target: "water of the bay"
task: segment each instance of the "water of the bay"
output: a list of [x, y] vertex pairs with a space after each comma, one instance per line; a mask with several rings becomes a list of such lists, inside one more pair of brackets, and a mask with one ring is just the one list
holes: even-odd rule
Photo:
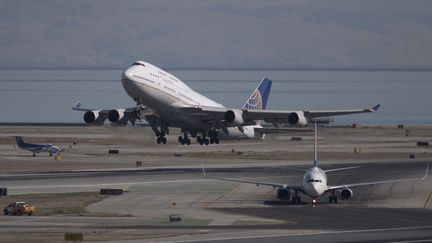
[[[432, 124], [431, 94], [432, 86], [432, 71], [310, 71], [288, 70], [168, 70], [196, 91], [229, 107], [240, 107], [262, 78], [267, 77], [274, 81], [268, 103], [267, 109], [290, 110], [345, 109], [371, 107], [378, 103], [382, 105], [377, 114], [366, 114], [337, 117], [335, 120], [337, 124], [365, 123], [372, 124]], [[82, 113], [70, 109], [76, 101], [81, 101], [84, 107], [109, 109], [135, 106], [133, 100], [126, 95], [120, 82], [121, 69], [99, 70], [88, 70], [70, 69], [66, 70], [40, 69], [13, 69], [9, 70], [0, 70], [0, 122], [83, 122]]]

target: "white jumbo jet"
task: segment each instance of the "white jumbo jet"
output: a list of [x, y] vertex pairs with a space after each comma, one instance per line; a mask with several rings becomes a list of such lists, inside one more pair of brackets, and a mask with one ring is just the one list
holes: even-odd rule
[[136, 121], [143, 118], [149, 123], [157, 138], [157, 143], [165, 144], [167, 140], [165, 135], [169, 133], [169, 127], [176, 127], [182, 130], [183, 136], [179, 136], [178, 140], [182, 145], [191, 143], [189, 135], [197, 140], [201, 145], [218, 144], [221, 139], [233, 139], [250, 138], [263, 139], [266, 133], [273, 133], [275, 129], [267, 129], [261, 126], [261, 120], [272, 124], [277, 128], [284, 124], [296, 127], [303, 127], [317, 119], [333, 116], [360, 113], [375, 112], [380, 105], [371, 108], [347, 110], [307, 111], [265, 110], [272, 82], [268, 78], [263, 79], [250, 96], [242, 108], [228, 108], [196, 92], [175, 76], [149, 63], [141, 61], [136, 61], [122, 73], [121, 81], [126, 93], [137, 103], [136, 107], [107, 110], [82, 108], [79, 102], [74, 106], [73, 110], [85, 111], [84, 120], [87, 124], [102, 125], [107, 118], [113, 125], [124, 125], [129, 122], [134, 126]]
[[[360, 168], [356, 166], [324, 170], [318, 167], [317, 152], [317, 126], [315, 122], [314, 149], [314, 156], [313, 167], [305, 171], [304, 177], [301, 185], [292, 185], [267, 182], [260, 182], [256, 181], [227, 178], [212, 178], [207, 176], [204, 167], [202, 168], [203, 174], [206, 178], [224, 181], [238, 182], [243, 183], [254, 184], [258, 186], [262, 185], [266, 186], [270, 186], [274, 188], [278, 188], [276, 195], [279, 200], [289, 200], [291, 197], [291, 191], [294, 191], [294, 196], [292, 196], [292, 203], [301, 203], [301, 198], [299, 192], [312, 198], [312, 206], [317, 206], [317, 198], [329, 192], [329, 203], [338, 203], [338, 199], [345, 200], [352, 198], [354, 194], [353, 190], [351, 188], [355, 187], [376, 185], [377, 184], [393, 183], [397, 182], [408, 181], [425, 180], [428, 174], [429, 162], [427, 165], [424, 177], [418, 178], [397, 179], [369, 182], [355, 183], [351, 183], [339, 185], [327, 185], [327, 172], [331, 172], [351, 169]], [[296, 168], [291, 170], [297, 170]]]

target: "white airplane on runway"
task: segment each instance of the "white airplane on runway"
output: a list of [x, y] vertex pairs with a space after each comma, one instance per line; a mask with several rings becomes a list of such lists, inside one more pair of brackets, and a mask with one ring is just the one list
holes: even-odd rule
[[283, 200], [289, 200], [291, 197], [291, 191], [294, 191], [294, 196], [291, 198], [293, 203], [301, 203], [301, 197], [297, 194], [300, 192], [312, 198], [312, 206], [316, 206], [317, 202], [317, 198], [327, 193], [330, 193], [329, 199], [329, 203], [338, 203], [338, 199], [345, 200], [352, 198], [354, 194], [353, 190], [351, 188], [355, 187], [375, 185], [377, 184], [392, 183], [406, 181], [425, 180], [428, 174], [429, 162], [427, 165], [424, 177], [420, 178], [397, 179], [369, 182], [356, 183], [337, 185], [327, 185], [327, 172], [331, 172], [352, 169], [358, 168], [359, 166], [348, 167], [324, 170], [318, 167], [317, 152], [317, 126], [315, 122], [314, 149], [314, 156], [313, 167], [305, 171], [302, 184], [300, 185], [292, 185], [276, 183], [262, 182], [225, 178], [213, 178], [207, 177], [204, 167], [202, 168], [204, 176], [210, 179], [237, 182], [267, 186], [271, 186], [274, 188], [278, 188], [277, 193], [277, 198]]
[[36, 153], [45, 152], [49, 153], [51, 157], [54, 154], [60, 154], [63, 150], [64, 149], [59, 146], [58, 146], [51, 144], [35, 144], [25, 143], [22, 137], [20, 136], [16, 136], [16, 143], [18, 147], [24, 150], [27, 150], [33, 153], [33, 156], [36, 156]]
[[[81, 108], [81, 104], [77, 103], [72, 110], [85, 111], [84, 120], [87, 124], [102, 125], [107, 118], [111, 123], [118, 125], [124, 125], [130, 122], [133, 126], [137, 119], [143, 118], [149, 123], [157, 137], [157, 143], [165, 144], [167, 140], [165, 135], [169, 133], [169, 127], [176, 127], [182, 130], [184, 136], [179, 136], [178, 141], [182, 144], [190, 144], [189, 134], [201, 144], [218, 144], [221, 138], [253, 138], [262, 139], [266, 133], [274, 132], [274, 128], [267, 130], [260, 125], [261, 121], [273, 124], [277, 128], [284, 123], [297, 127], [302, 127], [318, 118], [359, 113], [375, 112], [379, 108], [379, 104], [372, 108], [347, 110], [309, 111], [265, 110], [272, 82], [271, 80], [264, 78], [253, 92], [242, 108], [228, 108], [196, 92], [180, 80], [171, 74], [149, 63], [137, 61], [123, 72], [121, 81], [126, 93], [137, 103], [136, 107], [107, 110]], [[220, 131], [224, 132], [220, 137]]]

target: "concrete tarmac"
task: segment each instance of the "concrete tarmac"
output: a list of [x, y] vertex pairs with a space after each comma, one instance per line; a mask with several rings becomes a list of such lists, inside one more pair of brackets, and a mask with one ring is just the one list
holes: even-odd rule
[[[426, 241], [432, 239], [432, 180], [405, 182], [354, 188], [354, 199], [328, 205], [328, 197], [319, 198], [319, 207], [311, 209], [309, 197], [303, 196], [304, 204], [296, 205], [275, 199], [275, 188], [227, 182], [203, 178], [200, 164], [205, 166], [208, 176], [220, 178], [235, 178], [291, 184], [301, 183], [303, 174], [294, 170], [305, 169], [311, 167], [312, 149], [312, 134], [296, 135], [303, 137], [302, 141], [292, 141], [290, 136], [277, 136], [265, 141], [229, 141], [219, 146], [182, 145], [172, 144], [167, 146], [155, 145], [150, 135], [142, 137], [130, 134], [130, 128], [111, 131], [107, 128], [61, 128], [64, 136], [58, 132], [60, 128], [0, 128], [4, 136], [0, 136], [0, 187], [7, 187], [11, 195], [42, 193], [97, 191], [102, 188], [121, 188], [126, 191], [123, 195], [111, 196], [104, 200], [87, 206], [89, 212], [119, 215], [112, 217], [82, 217], [65, 215], [20, 217], [0, 216], [0, 242], [26, 241], [26, 238], [10, 238], [12, 231], [23, 237], [27, 235], [48, 241], [61, 241], [64, 231], [75, 231], [84, 232], [87, 241], [97, 240], [128, 241], [174, 242], [213, 241], [235, 242], [290, 241], [354, 242], [397, 241]], [[430, 147], [418, 147], [415, 141], [429, 139], [432, 135], [430, 127], [413, 127], [406, 137], [406, 131], [385, 127], [366, 128], [325, 128], [320, 134], [319, 149], [320, 167], [326, 169], [359, 165], [357, 169], [328, 173], [329, 184], [339, 184], [405, 178], [422, 177], [430, 157]], [[26, 151], [17, 150], [12, 147], [10, 136], [20, 131], [29, 136], [29, 142], [77, 143], [64, 153], [62, 160], [56, 161], [44, 153], [34, 157]], [[180, 223], [170, 223], [167, 218], [171, 214], [179, 214], [184, 220]], [[107, 155], [107, 149], [120, 149], [120, 155]], [[142, 161], [142, 167], [136, 168], [135, 161]], [[352, 152], [355, 147], [361, 147], [361, 153]], [[417, 159], [409, 159], [408, 154], [415, 154]]]
[[[156, 240], [173, 241], [216, 240], [238, 242], [269, 240], [280, 242], [287, 240], [299, 241], [319, 237], [318, 233], [324, 232], [329, 241], [346, 241], [342, 234], [364, 236], [361, 241], [375, 238], [365, 232], [377, 229], [383, 229], [372, 233], [381, 239], [396, 239], [393, 230], [402, 229], [406, 232], [424, 231], [424, 227], [432, 226], [432, 211], [430, 210], [431, 180], [416, 182], [405, 182], [354, 189], [355, 196], [352, 200], [342, 201], [338, 204], [328, 204], [326, 196], [320, 200], [318, 208], [311, 208], [307, 198], [303, 196], [304, 204], [294, 205], [289, 202], [283, 203], [275, 199], [275, 189], [267, 187], [225, 182], [203, 178], [200, 168], [161, 168], [155, 169], [62, 172], [9, 175], [1, 178], [0, 183], [10, 188], [11, 193], [46, 192], [78, 191], [97, 190], [102, 187], [123, 188], [128, 191], [120, 196], [113, 196], [101, 202], [88, 206], [88, 211], [105, 212], [134, 216], [105, 218], [95, 217], [85, 218], [57, 217], [0, 217], [0, 224], [3, 231], [11, 230], [19, 226], [33, 231], [41, 228], [58, 229], [65, 228], [85, 231], [89, 229], [128, 230], [144, 230], [148, 232], [166, 230], [176, 236]], [[424, 175], [427, 160], [407, 163], [397, 162], [357, 164], [360, 168], [329, 174], [329, 182], [333, 184], [400, 178], [420, 177]], [[302, 174], [292, 170], [292, 166], [235, 167], [227, 166], [215, 168], [207, 168], [207, 174], [218, 177], [238, 178], [279, 182], [296, 183], [301, 181]], [[189, 223], [185, 225], [166, 224], [169, 214], [179, 214]], [[334, 168], [340, 165], [326, 164], [322, 168]], [[260, 232], [252, 237], [249, 231], [254, 229]], [[271, 236], [274, 229], [281, 230], [278, 234]], [[307, 166], [296, 166], [295, 169], [307, 169]], [[298, 235], [299, 231], [309, 233], [304, 235]], [[413, 232], [412, 237], [400, 239], [416, 239]], [[423, 233], [423, 239], [432, 235]]]

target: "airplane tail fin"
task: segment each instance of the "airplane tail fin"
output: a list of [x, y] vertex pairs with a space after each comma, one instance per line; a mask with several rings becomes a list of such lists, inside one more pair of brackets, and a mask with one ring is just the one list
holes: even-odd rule
[[16, 142], [18, 146], [21, 146], [25, 144], [25, 142], [24, 142], [22, 137], [20, 136], [16, 136], [15, 139], [16, 137]]
[[256, 110], [265, 110], [272, 83], [272, 81], [267, 78], [264, 78], [259, 84], [255, 90], [252, 93], [246, 102], [243, 106], [242, 109]]
[[317, 147], [317, 123], [314, 123], [314, 157], [313, 166], [316, 167], [318, 166], [318, 162]]

